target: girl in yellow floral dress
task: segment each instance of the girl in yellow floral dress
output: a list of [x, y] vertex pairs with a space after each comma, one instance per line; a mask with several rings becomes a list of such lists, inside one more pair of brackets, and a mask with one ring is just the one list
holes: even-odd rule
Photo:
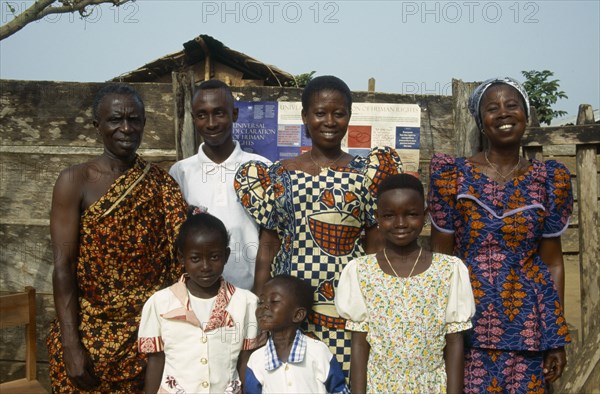
[[463, 331], [471, 327], [471, 318], [475, 310], [473, 296], [467, 269], [459, 258], [447, 255], [428, 252], [418, 245], [418, 239], [425, 222], [424, 190], [420, 181], [411, 175], [399, 174], [386, 177], [379, 187], [376, 217], [380, 231], [385, 239], [385, 248], [380, 252], [355, 259], [346, 266], [341, 275], [335, 300], [336, 307], [340, 315], [347, 319], [346, 330], [352, 331], [352, 344], [350, 378], [353, 393], [373, 393], [462, 392], [463, 376]]

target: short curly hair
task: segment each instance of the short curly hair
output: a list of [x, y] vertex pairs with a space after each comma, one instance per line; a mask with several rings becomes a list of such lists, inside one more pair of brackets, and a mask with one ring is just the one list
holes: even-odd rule
[[409, 189], [414, 190], [419, 193], [420, 197], [424, 200], [424, 189], [423, 185], [419, 179], [412, 175], [404, 173], [396, 174], [385, 177], [379, 186], [377, 192], [377, 199], [381, 198], [382, 194], [388, 191], [396, 189]]
[[308, 315], [312, 310], [314, 299], [314, 291], [310, 283], [300, 278], [286, 274], [281, 274], [275, 276], [266, 283], [279, 282], [283, 282], [284, 286], [287, 290], [285, 297], [291, 297], [298, 306], [305, 309]]
[[141, 107], [142, 111], [142, 114], [145, 118], [145, 108], [143, 100], [139, 92], [135, 89], [129, 85], [121, 83], [111, 84], [105, 86], [97, 92], [92, 105], [92, 111], [93, 119], [97, 121], [98, 115], [98, 108], [101, 102], [106, 96], [111, 94], [120, 95], [128, 95], [133, 97], [138, 103]]

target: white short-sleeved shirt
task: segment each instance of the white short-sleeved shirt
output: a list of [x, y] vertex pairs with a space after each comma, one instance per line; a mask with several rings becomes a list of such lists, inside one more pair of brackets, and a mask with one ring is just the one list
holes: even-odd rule
[[234, 151], [223, 163], [217, 164], [207, 157], [201, 144], [197, 154], [176, 163], [171, 167], [169, 173], [179, 185], [183, 195], [188, 204], [207, 208], [209, 213], [221, 219], [231, 236], [230, 242], [231, 254], [223, 272], [224, 278], [237, 287], [250, 290], [253, 286], [256, 255], [258, 244], [259, 227], [241, 205], [235, 192], [233, 184], [236, 172], [241, 165], [252, 160], [261, 161], [270, 166], [270, 161], [262, 156], [243, 151], [238, 142], [234, 140], [235, 146]]
[[236, 367], [240, 351], [254, 349], [257, 345], [257, 335], [258, 331], [255, 313], [257, 297], [249, 291], [237, 288], [223, 280], [210, 315], [209, 322], [199, 322], [190, 305], [189, 296], [183, 280], [172, 286], [156, 293], [144, 304], [138, 336], [138, 350], [143, 353], [165, 352], [165, 363], [161, 383], [161, 389], [175, 393], [182, 388], [187, 393], [222, 393], [237, 381], [239, 388], [239, 378]]
[[274, 344], [270, 336], [265, 346], [258, 349], [251, 355], [247, 365], [244, 389], [245, 394], [280, 393], [342, 393], [347, 394], [349, 392], [341, 366], [326, 344], [318, 340], [307, 337], [298, 330], [287, 361], [283, 362], [278, 358]]

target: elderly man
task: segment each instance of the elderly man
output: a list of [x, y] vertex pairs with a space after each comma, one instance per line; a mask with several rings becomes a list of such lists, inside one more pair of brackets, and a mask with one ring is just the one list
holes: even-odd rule
[[146, 359], [136, 348], [137, 330], [142, 307], [151, 294], [175, 281], [181, 272], [173, 248], [179, 225], [185, 218], [185, 203], [177, 185], [166, 172], [140, 158], [136, 153], [141, 141], [145, 124], [144, 104], [138, 92], [126, 85], [110, 85], [99, 91], [93, 105], [93, 123], [104, 147], [103, 153], [87, 162], [69, 167], [61, 172], [54, 186], [50, 224], [54, 255], [53, 287], [57, 319], [53, 322], [48, 339], [51, 384], [54, 392], [94, 391], [99, 392], [140, 392], [143, 386]]

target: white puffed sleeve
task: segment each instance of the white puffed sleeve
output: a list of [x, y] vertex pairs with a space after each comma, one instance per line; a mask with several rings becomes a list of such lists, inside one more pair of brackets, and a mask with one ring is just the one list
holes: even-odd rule
[[368, 318], [367, 307], [361, 291], [358, 275], [358, 266], [361, 259], [355, 259], [347, 264], [341, 273], [335, 297], [335, 305], [339, 315], [347, 320], [345, 329], [352, 331], [360, 331], [364, 332], [368, 331]]
[[162, 339], [162, 331], [161, 318], [158, 309], [157, 300], [161, 294], [155, 293], [145, 302], [142, 312], [140, 324], [138, 331], [138, 341], [137, 339], [138, 351], [141, 353], [154, 353], [164, 351], [164, 345]]
[[471, 319], [475, 312], [475, 302], [469, 277], [469, 273], [467, 268], [459, 258], [448, 256], [453, 263], [453, 271], [450, 280], [450, 291], [446, 313], [446, 333], [453, 333], [463, 331], [472, 327]]

